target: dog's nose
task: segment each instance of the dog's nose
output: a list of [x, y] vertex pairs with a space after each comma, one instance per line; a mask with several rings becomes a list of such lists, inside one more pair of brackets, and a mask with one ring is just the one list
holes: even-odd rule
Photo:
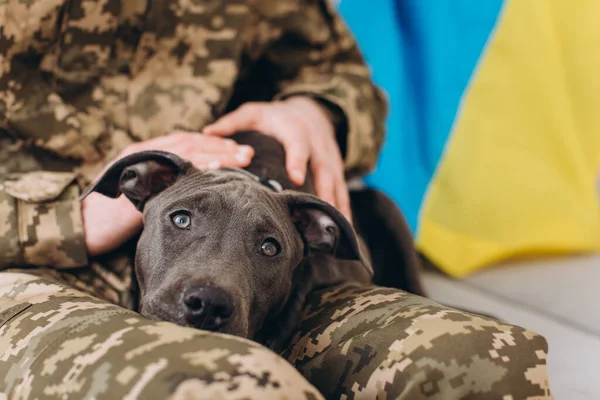
[[233, 303], [228, 293], [221, 289], [209, 286], [189, 288], [183, 295], [183, 302], [186, 310], [185, 313], [188, 322], [198, 328], [202, 329], [211, 330], [216, 329], [223, 325], [231, 316], [233, 312]]

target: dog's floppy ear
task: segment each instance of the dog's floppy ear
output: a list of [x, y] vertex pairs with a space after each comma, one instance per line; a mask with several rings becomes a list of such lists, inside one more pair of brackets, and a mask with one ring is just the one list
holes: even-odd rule
[[82, 200], [94, 191], [115, 199], [122, 193], [135, 205], [138, 210], [142, 211], [147, 200], [153, 195], [158, 193], [174, 183], [178, 177], [190, 167], [190, 163], [171, 153], [160, 151], [142, 151], [123, 157], [110, 166], [98, 180], [84, 191], [80, 198]]
[[292, 220], [303, 239], [309, 252], [314, 253], [329, 253], [340, 259], [365, 261], [359, 247], [357, 237], [354, 230], [349, 222], [336, 208], [314, 196], [300, 193], [286, 193], [287, 200]]

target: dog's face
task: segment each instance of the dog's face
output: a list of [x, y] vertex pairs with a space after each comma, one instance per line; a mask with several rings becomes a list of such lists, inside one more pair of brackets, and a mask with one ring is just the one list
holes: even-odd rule
[[144, 208], [144, 229], [138, 243], [136, 258], [136, 272], [141, 290], [141, 314], [153, 318], [252, 338], [267, 314], [277, 313], [285, 303], [291, 287], [293, 268], [302, 262], [304, 248], [302, 239], [291, 219], [285, 197], [238, 173], [221, 171], [209, 172], [193, 171], [179, 178], [176, 183], [151, 199]]
[[142, 152], [124, 158], [111, 167], [88, 192], [97, 191], [111, 197], [124, 193], [144, 214], [144, 229], [139, 240], [136, 256], [136, 273], [141, 292], [140, 314], [153, 319], [170, 321], [177, 324], [253, 338], [268, 317], [277, 315], [284, 307], [292, 289], [294, 271], [313, 253], [328, 253], [341, 258], [360, 260], [360, 254], [353, 230], [343, 216], [334, 208], [312, 196], [292, 191], [276, 192], [236, 170], [200, 171], [172, 154], [159, 152]]

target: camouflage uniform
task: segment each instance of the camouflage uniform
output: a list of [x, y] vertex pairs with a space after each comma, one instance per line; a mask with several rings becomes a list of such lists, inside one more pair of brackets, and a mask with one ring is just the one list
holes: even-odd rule
[[374, 164], [383, 139], [385, 102], [373, 83], [351, 36], [325, 1], [311, 0], [97, 0], [0, 0], [0, 269], [0, 399], [71, 398], [268, 399], [272, 398], [457, 399], [549, 399], [546, 369], [547, 342], [537, 334], [506, 323], [445, 308], [428, 300], [387, 288], [342, 286], [312, 293], [292, 346], [280, 357], [248, 340], [147, 320], [135, 313], [135, 296], [129, 247], [90, 260], [86, 254], [78, 194], [127, 145], [178, 129], [197, 130], [243, 102], [278, 99], [305, 94], [322, 102], [335, 122], [349, 177], [367, 172]]

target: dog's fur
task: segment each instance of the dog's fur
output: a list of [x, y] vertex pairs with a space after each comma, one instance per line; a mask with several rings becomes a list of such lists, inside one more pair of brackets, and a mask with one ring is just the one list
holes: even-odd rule
[[[423, 294], [416, 277], [417, 261], [408, 229], [401, 214], [387, 198], [375, 190], [352, 194], [352, 203], [358, 229], [366, 237], [367, 250], [347, 220], [333, 207], [315, 197], [310, 175], [302, 188], [294, 187], [285, 172], [285, 151], [276, 140], [256, 132], [240, 132], [232, 137], [239, 143], [252, 145], [256, 154], [247, 170], [257, 176], [277, 181], [284, 190], [277, 191], [237, 170], [226, 168], [215, 171], [200, 171], [186, 161], [170, 153], [150, 151], [133, 154], [116, 162], [81, 198], [95, 191], [114, 198], [123, 193], [144, 213], [144, 228], [137, 245], [135, 269], [140, 291], [140, 313], [146, 317], [238, 335], [259, 341], [278, 351], [286, 345], [299, 320], [302, 307], [308, 293], [315, 289], [347, 281], [368, 284], [374, 282], [369, 253], [373, 255], [375, 263], [375, 282]], [[232, 303], [232, 315], [223, 323], [208, 328], [202, 318], [190, 317], [181, 297], [194, 288], [215, 288]], [[190, 217], [191, 225], [181, 230], [173, 222], [173, 216], [182, 212]], [[273, 241], [280, 252], [274, 256], [262, 255], [260, 249], [266, 240]]]

